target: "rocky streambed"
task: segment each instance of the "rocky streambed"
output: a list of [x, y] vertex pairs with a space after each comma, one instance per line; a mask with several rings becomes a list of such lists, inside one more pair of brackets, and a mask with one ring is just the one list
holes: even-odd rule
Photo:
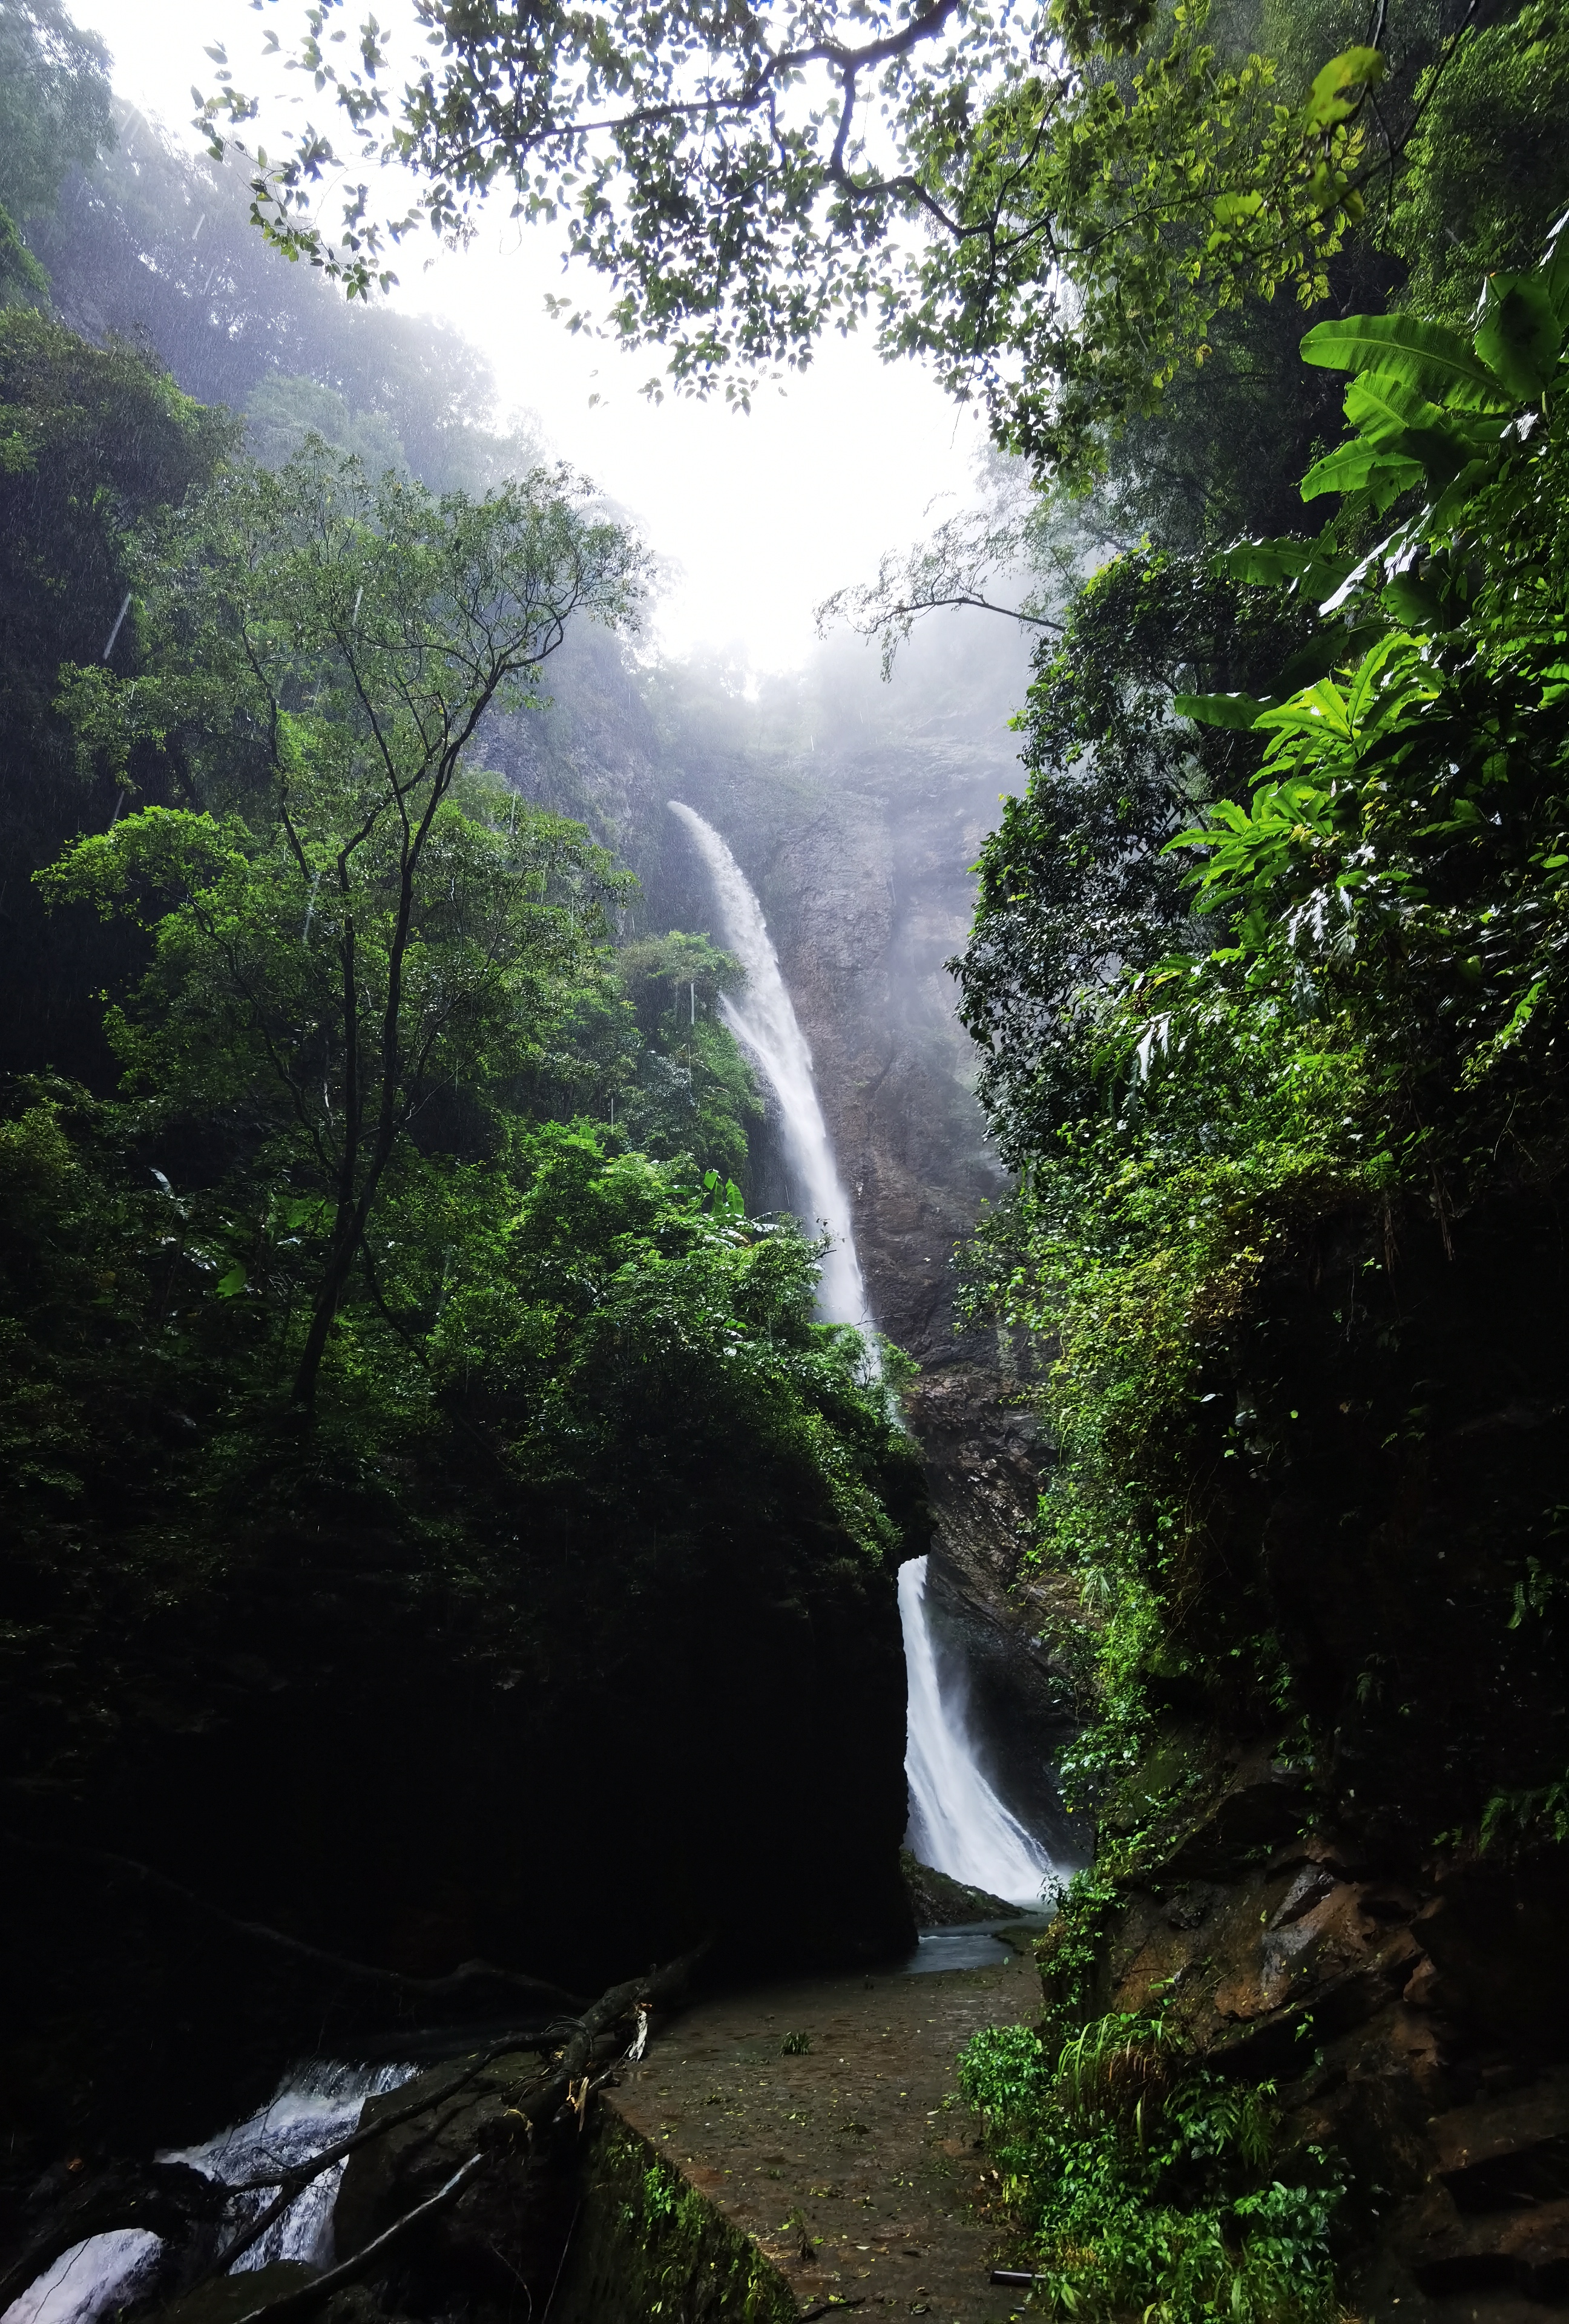
[[980, 2026], [1029, 2018], [1039, 2000], [1030, 1942], [1040, 1924], [941, 1930], [902, 1966], [757, 1985], [677, 2004], [669, 1982], [633, 1980], [577, 2024], [492, 2042], [424, 2067], [315, 2065], [296, 2071], [253, 2118], [190, 2149], [107, 2173], [79, 2161], [34, 2190], [32, 2236], [12, 2260], [6, 2324], [78, 2324], [126, 2311], [170, 2324], [282, 2324], [308, 2315], [347, 2324], [461, 2314], [490, 2323], [646, 2324], [646, 2319], [791, 2319], [858, 2307], [990, 2324], [1013, 2314], [1012, 2295], [990, 2285], [994, 2236], [983, 2213], [988, 2176], [970, 2115], [953, 2097], [956, 2054]]

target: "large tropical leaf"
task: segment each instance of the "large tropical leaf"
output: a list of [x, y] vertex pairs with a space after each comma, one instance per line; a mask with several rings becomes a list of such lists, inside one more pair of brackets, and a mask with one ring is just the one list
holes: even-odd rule
[[1444, 326], [1404, 312], [1383, 316], [1360, 316], [1321, 323], [1310, 329], [1300, 343], [1303, 360], [1325, 367], [1383, 374], [1437, 402], [1463, 410], [1509, 411], [1517, 400], [1460, 335]]
[[1317, 600], [1342, 581], [1353, 562], [1330, 540], [1326, 531], [1315, 541], [1287, 536], [1237, 543], [1216, 558], [1216, 570], [1237, 581], [1256, 586], [1288, 586], [1294, 593]]
[[1385, 450], [1365, 441], [1354, 441], [1340, 447], [1314, 465], [1303, 478], [1299, 491], [1305, 502], [1330, 492], [1345, 493], [1361, 489], [1368, 490], [1381, 512], [1398, 494], [1424, 479], [1425, 465], [1419, 458]]
[[1177, 715], [1221, 727], [1240, 730], [1251, 729], [1266, 706], [1264, 702], [1248, 693], [1200, 695], [1178, 694], [1174, 696], [1173, 708]]
[[1543, 269], [1527, 273], [1493, 273], [1486, 281], [1474, 346], [1491, 370], [1521, 401], [1536, 401], [1544, 393], [1557, 364], [1563, 337], [1562, 326]]
[[1369, 441], [1384, 447], [1412, 428], [1430, 428], [1444, 425], [1444, 415], [1441, 408], [1409, 384], [1387, 373], [1378, 372], [1353, 376], [1343, 401], [1347, 422]]

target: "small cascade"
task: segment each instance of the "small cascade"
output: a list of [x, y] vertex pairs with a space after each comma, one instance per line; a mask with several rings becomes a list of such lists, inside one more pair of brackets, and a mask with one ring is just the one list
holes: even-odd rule
[[93, 2236], [62, 2252], [5, 2310], [0, 2324], [92, 2324], [94, 2319], [129, 2303], [151, 2288], [164, 2247], [162, 2237], [146, 2229], [119, 2229]]
[[[368, 2068], [314, 2061], [285, 2079], [265, 2108], [197, 2146], [161, 2152], [158, 2161], [185, 2163], [222, 2185], [235, 2187], [308, 2161], [354, 2132], [367, 2097], [400, 2086], [418, 2070], [405, 2064]], [[60, 2255], [0, 2316], [0, 2324], [89, 2324], [152, 2290], [165, 2248], [162, 2237], [148, 2230], [113, 2230], [87, 2238]], [[319, 2270], [333, 2264], [332, 2213], [347, 2160], [330, 2165], [309, 2183], [257, 2242], [237, 2258], [230, 2273], [237, 2275], [279, 2260], [297, 2261]], [[220, 2232], [228, 2242], [272, 2200], [274, 2189], [262, 2188], [236, 2193], [225, 2210]]]
[[982, 1772], [968, 1733], [962, 1696], [944, 1693], [926, 1605], [927, 1560], [924, 1556], [901, 1564], [898, 1583], [909, 1684], [906, 1767], [909, 1796], [909, 1846], [918, 1860], [962, 1883], [1020, 1905], [1038, 1905], [1057, 1868], [1045, 1849], [1005, 1806]]
[[[222, 2184], [233, 2186], [305, 2163], [355, 2131], [366, 2098], [399, 2087], [418, 2070], [411, 2066], [394, 2065], [369, 2068], [315, 2060], [286, 2078], [265, 2107], [199, 2145], [160, 2153], [159, 2161], [184, 2163]], [[231, 2273], [254, 2270], [279, 2260], [297, 2261], [321, 2269], [333, 2264], [332, 2213], [347, 2160], [324, 2170], [235, 2263]], [[225, 2229], [229, 2236], [241, 2230], [272, 2200], [272, 2190], [262, 2189], [235, 2196], [225, 2213]]]
[[690, 832], [714, 885], [723, 940], [746, 970], [747, 982], [739, 1001], [720, 997], [723, 1019], [761, 1073], [779, 1102], [788, 1162], [799, 1188], [805, 1222], [820, 1222], [832, 1239], [820, 1272], [817, 1305], [823, 1321], [871, 1328], [866, 1288], [855, 1249], [850, 1205], [838, 1175], [816, 1088], [810, 1052], [797, 1019], [759, 900], [722, 836], [695, 809], [671, 799], [669, 808]]

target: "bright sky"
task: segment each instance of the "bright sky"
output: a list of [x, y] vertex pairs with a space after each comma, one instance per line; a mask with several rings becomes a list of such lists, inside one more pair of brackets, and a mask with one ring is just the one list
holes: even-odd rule
[[[672, 397], [651, 406], [639, 391], [660, 364], [652, 353], [626, 356], [556, 325], [543, 311], [545, 291], [563, 288], [554, 237], [501, 219], [457, 256], [404, 244], [398, 304], [448, 318], [492, 360], [504, 402], [537, 415], [553, 452], [577, 466], [638, 521], [650, 545], [674, 569], [656, 623], [667, 650], [738, 646], [759, 671], [798, 664], [811, 649], [814, 605], [839, 586], [872, 576], [881, 552], [905, 545], [968, 497], [983, 432], [915, 365], [883, 366], [865, 342], [833, 340], [783, 393], [769, 389], [748, 415]], [[69, 0], [77, 22], [99, 32], [112, 49], [116, 89], [188, 143], [191, 85], [213, 86], [207, 46], [224, 42], [243, 88], [263, 23], [245, 0]], [[303, 0], [281, 0], [263, 19], [283, 37], [304, 16]], [[606, 288], [588, 277], [576, 289], [586, 305], [605, 304]]]

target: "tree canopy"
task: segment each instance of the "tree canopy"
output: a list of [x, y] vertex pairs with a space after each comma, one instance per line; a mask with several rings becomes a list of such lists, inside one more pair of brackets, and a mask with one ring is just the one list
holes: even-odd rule
[[519, 810], [501, 795], [460, 807], [455, 797], [480, 724], [491, 707], [518, 702], [578, 612], [622, 619], [636, 596], [639, 555], [619, 529], [575, 509], [559, 477], [510, 487], [482, 501], [435, 496], [390, 472], [379, 485], [316, 439], [280, 475], [241, 468], [161, 537], [143, 567], [152, 669], [124, 682], [100, 664], [68, 677], [67, 692], [83, 743], [125, 764], [134, 743], [180, 738], [186, 809], [151, 808], [79, 842], [48, 879], [63, 897], [130, 913], [156, 932], [155, 957], [134, 1015], [115, 1017], [115, 1036], [134, 1083], [189, 1104], [261, 1106], [294, 1202], [325, 1205], [325, 1250], [296, 1383], [309, 1404], [330, 1329], [399, 1146], [444, 1092], [474, 1098], [521, 1068], [549, 992], [595, 936], [595, 887], [607, 883], [577, 827]]
[[[389, 102], [394, 63], [384, 32], [366, 20], [350, 61], [333, 3], [314, 12], [295, 60], [338, 110], [365, 153], [409, 164], [424, 181], [419, 206], [438, 231], [462, 231], [474, 204], [497, 185], [510, 189], [515, 212], [562, 225], [568, 249], [605, 277], [613, 292], [607, 327], [627, 341], [662, 345], [678, 383], [746, 399], [761, 372], [808, 361], [821, 333], [869, 320], [883, 351], [921, 355], [956, 393], [983, 399], [998, 439], [1044, 466], [1084, 470], [1105, 429], [1151, 407], [1215, 315], [1248, 295], [1322, 297], [1327, 264], [1419, 116], [1410, 87], [1390, 83], [1384, 51], [1363, 44], [1320, 57], [1301, 88], [1286, 85], [1272, 57], [1211, 37], [1205, 2], [996, 14], [960, 0], [919, 8], [740, 8], [718, 22], [682, 5], [581, 14], [421, 0], [416, 16], [434, 54]], [[328, 128], [283, 129], [283, 157], [256, 148], [256, 217], [279, 246], [327, 266], [361, 293], [387, 273], [389, 246], [414, 220], [377, 221], [362, 184], [330, 228], [316, 213], [316, 188], [336, 159]], [[217, 151], [260, 112], [223, 63], [221, 89], [203, 108]]]

